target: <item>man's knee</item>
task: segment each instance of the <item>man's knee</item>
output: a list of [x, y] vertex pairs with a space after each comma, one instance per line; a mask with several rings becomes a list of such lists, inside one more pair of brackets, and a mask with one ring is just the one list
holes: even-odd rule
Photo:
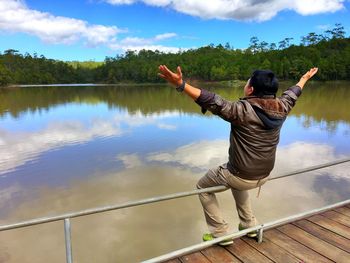
[[197, 190], [198, 189], [201, 189], [206, 187], [205, 184], [206, 179], [205, 178], [206, 174], [205, 176], [201, 177], [198, 181], [196, 185]]
[[197, 189], [199, 189], [206, 188], [211, 186], [212, 177], [216, 175], [215, 174], [213, 170], [211, 169], [209, 169], [204, 176], [200, 178], [196, 185]]

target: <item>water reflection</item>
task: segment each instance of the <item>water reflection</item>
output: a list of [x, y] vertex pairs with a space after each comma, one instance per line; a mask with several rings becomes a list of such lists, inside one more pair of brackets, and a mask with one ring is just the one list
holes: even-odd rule
[[[198, 200], [194, 197], [142, 207], [127, 209], [73, 220], [73, 241], [76, 261], [84, 262], [136, 262], [178, 248], [199, 242], [201, 234], [206, 228]], [[118, 156], [128, 168], [118, 172], [72, 182], [68, 188], [47, 187], [41, 186], [36, 200], [23, 200], [16, 208], [8, 212], [6, 221], [24, 219], [32, 216], [52, 214], [102, 205], [192, 189], [202, 173], [192, 170], [198, 164], [198, 160], [182, 162], [187, 158], [178, 154], [177, 161], [182, 163], [182, 167], [163, 159], [167, 164], [154, 165], [147, 163], [148, 157], [142, 160], [136, 155]], [[345, 172], [350, 166], [342, 165], [309, 174], [271, 182], [263, 186], [260, 199], [253, 198], [256, 192], [252, 191], [253, 206], [260, 221], [264, 222], [324, 205], [343, 197], [348, 197], [350, 193], [350, 183]], [[52, 224], [31, 229], [19, 230], [2, 233], [0, 240], [6, 247], [3, 257], [7, 255], [11, 262], [22, 262], [34, 260], [38, 262], [62, 262], [64, 253], [62, 224]], [[319, 163], [321, 161], [330, 161], [339, 157], [334, 154], [335, 150], [331, 146], [306, 143], [295, 143], [279, 149], [277, 162], [274, 174]], [[231, 224], [233, 232], [238, 222], [231, 195], [227, 192], [219, 195], [225, 216]], [[207, 158], [210, 163], [219, 158], [225, 159], [224, 154], [208, 153]], [[194, 151], [200, 150], [202, 142], [187, 146], [188, 156]], [[300, 149], [306, 150], [307, 158], [300, 158]], [[211, 142], [215, 147], [218, 141], [206, 142], [206, 148]], [[297, 158], [298, 162], [287, 162], [291, 158]], [[40, 249], [50, 254], [39, 253]], [[134, 251], [134, 247], [143, 248]], [[226, 142], [221, 142], [223, 149]], [[155, 152], [148, 156], [156, 156]], [[1, 200], [6, 203], [11, 200]], [[24, 186], [20, 190], [25, 191]], [[38, 241], [37, 236], [41, 237]], [[21, 253], [16, 252], [20, 249]]]
[[107, 138], [113, 136], [120, 136], [124, 133], [127, 133], [131, 128], [149, 125], [153, 125], [159, 129], [175, 130], [177, 126], [160, 122], [162, 119], [173, 118], [179, 116], [179, 112], [166, 112], [159, 114], [158, 113], [143, 115], [139, 112], [132, 114], [123, 111], [119, 111], [113, 115], [102, 118], [91, 115], [91, 120], [87, 123], [77, 120], [66, 121], [62, 120], [50, 120], [42, 130], [30, 131], [16, 131], [8, 130], [4, 127], [0, 128], [0, 174], [3, 174], [35, 158], [43, 152], [74, 144], [80, 144], [100, 137]]
[[[229, 124], [211, 115], [201, 115], [197, 105], [187, 98], [166, 87], [53, 87], [45, 88], [0, 89], [0, 220], [2, 224], [93, 207], [193, 189], [197, 181], [207, 169], [227, 161]], [[75, 260], [81, 262], [135, 262], [198, 242], [206, 227], [199, 202], [195, 196], [147, 206], [122, 210], [73, 220], [73, 246]], [[348, 99], [350, 91], [344, 83], [327, 89], [325, 84], [308, 87], [283, 127], [273, 176], [350, 155]], [[285, 179], [272, 181], [264, 185], [259, 199], [254, 198], [256, 191], [252, 191], [253, 206], [260, 221], [265, 222], [341, 200], [350, 197], [349, 163]], [[64, 262], [64, 242], [62, 222], [43, 226], [4, 232], [0, 236], [0, 262]], [[224, 214], [234, 231], [238, 221], [230, 193], [226, 192], [219, 195]], [[218, 87], [214, 90], [227, 98], [235, 99], [241, 96], [242, 90]]]
[[211, 141], [201, 141], [182, 146], [176, 149], [169, 152], [152, 153], [148, 154], [147, 159], [149, 161], [154, 161], [166, 163], [174, 163], [179, 164], [188, 168], [195, 168], [201, 171], [207, 170], [208, 168], [216, 166], [225, 162], [227, 162], [227, 153], [229, 145], [227, 140], [215, 140]]
[[20, 165], [37, 157], [41, 153], [53, 149], [58, 149], [69, 144], [79, 144], [100, 136], [106, 137], [120, 135], [122, 132], [119, 126], [106, 121], [96, 120], [88, 127], [77, 121], [57, 122], [51, 123], [43, 130], [35, 132], [13, 132], [2, 129], [0, 135], [1, 144], [0, 151], [0, 155], [2, 156], [0, 164], [0, 174], [8, 172]]
[[[175, 90], [165, 86], [109, 86], [107, 87], [38, 87], [24, 88], [0, 89], [0, 116], [5, 116], [9, 114], [14, 118], [19, 118], [24, 112], [44, 112], [49, 110], [58, 105], [62, 105], [75, 103], [93, 105], [104, 103], [111, 107], [125, 108], [130, 112], [140, 111], [143, 114], [176, 110], [177, 111], [200, 114], [197, 105], [190, 103], [188, 99], [178, 95]], [[303, 90], [303, 94], [298, 103], [298, 107], [293, 110], [292, 115], [311, 117], [310, 121], [321, 122], [319, 121], [334, 122], [341, 121], [350, 122], [350, 115], [348, 109], [348, 99], [350, 95], [349, 82], [328, 82], [322, 83], [312, 82]], [[214, 91], [229, 99], [235, 100], [243, 96], [242, 88], [223, 87], [216, 84]], [[280, 92], [293, 84], [295, 83], [281, 83]], [[200, 86], [208, 87], [208, 84], [197, 84]]]

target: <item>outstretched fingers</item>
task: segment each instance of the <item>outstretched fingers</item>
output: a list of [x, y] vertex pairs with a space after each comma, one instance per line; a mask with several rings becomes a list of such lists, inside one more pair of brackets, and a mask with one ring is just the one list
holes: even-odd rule
[[163, 65], [164, 69], [169, 73], [172, 73], [172, 71], [168, 69], [166, 65]]
[[172, 77], [172, 73], [173, 74], [165, 65], [160, 65], [159, 68], [163, 75], [170, 77]]
[[318, 69], [319, 68], [316, 67], [312, 68], [303, 75], [303, 77], [307, 79], [307, 80], [311, 78], [317, 73]]
[[164, 79], [173, 84], [178, 86], [181, 84], [180, 81], [182, 82], [182, 74], [180, 66], [177, 67], [176, 72], [172, 72], [172, 71], [168, 69], [166, 65], [160, 65], [159, 67], [160, 73], [158, 73], [158, 76]]
[[318, 69], [319, 68], [313, 67], [315, 68], [311, 68], [308, 72], [309, 76], [312, 77], [317, 73]]
[[160, 73], [158, 73], [158, 76], [164, 79], [168, 78], [164, 75]]
[[163, 65], [160, 65], [159, 67], [160, 73], [158, 73], [158, 76], [163, 77], [161, 78], [167, 79], [171, 77], [167, 70], [165, 69]]
[[181, 68], [179, 65], [177, 68], [177, 73], [182, 80], [182, 75]]
[[313, 75], [317, 73], [318, 69], [319, 68], [314, 67], [316, 68], [312, 68], [311, 71], [311, 72]]

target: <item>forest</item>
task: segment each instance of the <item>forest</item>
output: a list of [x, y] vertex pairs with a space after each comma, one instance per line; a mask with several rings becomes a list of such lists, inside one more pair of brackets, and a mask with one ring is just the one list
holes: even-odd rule
[[131, 50], [113, 57], [106, 57], [104, 62], [87, 61], [83, 62], [67, 62], [50, 59], [38, 54], [20, 54], [17, 50], [9, 49], [0, 54], [0, 85], [17, 84], [94, 83], [159, 83], [164, 81], [157, 76], [158, 65], [165, 64], [174, 69], [177, 65], [181, 65], [183, 73], [186, 79], [205, 81], [246, 80], [255, 69], [270, 69], [275, 72], [280, 80], [294, 80], [301, 76], [305, 71], [314, 66], [320, 67], [316, 79], [320, 80], [350, 80], [350, 40], [341, 24], [335, 24], [334, 28], [327, 30], [322, 34], [317, 34], [313, 32], [301, 37], [299, 45], [293, 44], [293, 38], [286, 38], [276, 43], [269, 43], [259, 40], [256, 36], [251, 37], [248, 49], [236, 49], [228, 43], [216, 45], [212, 44], [196, 49], [183, 50], [177, 53], [164, 53], [159, 51], [143, 50], [137, 52]]

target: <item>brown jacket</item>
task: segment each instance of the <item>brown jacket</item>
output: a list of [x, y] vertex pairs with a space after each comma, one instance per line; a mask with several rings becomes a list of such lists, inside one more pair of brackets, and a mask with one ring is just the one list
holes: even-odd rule
[[301, 88], [297, 86], [293, 86], [284, 92], [281, 97], [267, 96], [261, 97], [249, 96], [234, 102], [228, 101], [216, 94], [203, 89], [200, 96], [196, 101], [202, 108], [203, 114], [208, 110], [231, 123], [230, 142], [228, 168], [230, 172], [242, 178], [250, 180], [256, 180], [261, 179], [269, 175], [274, 166], [277, 145], [279, 141], [280, 130], [284, 121], [301, 93]]

